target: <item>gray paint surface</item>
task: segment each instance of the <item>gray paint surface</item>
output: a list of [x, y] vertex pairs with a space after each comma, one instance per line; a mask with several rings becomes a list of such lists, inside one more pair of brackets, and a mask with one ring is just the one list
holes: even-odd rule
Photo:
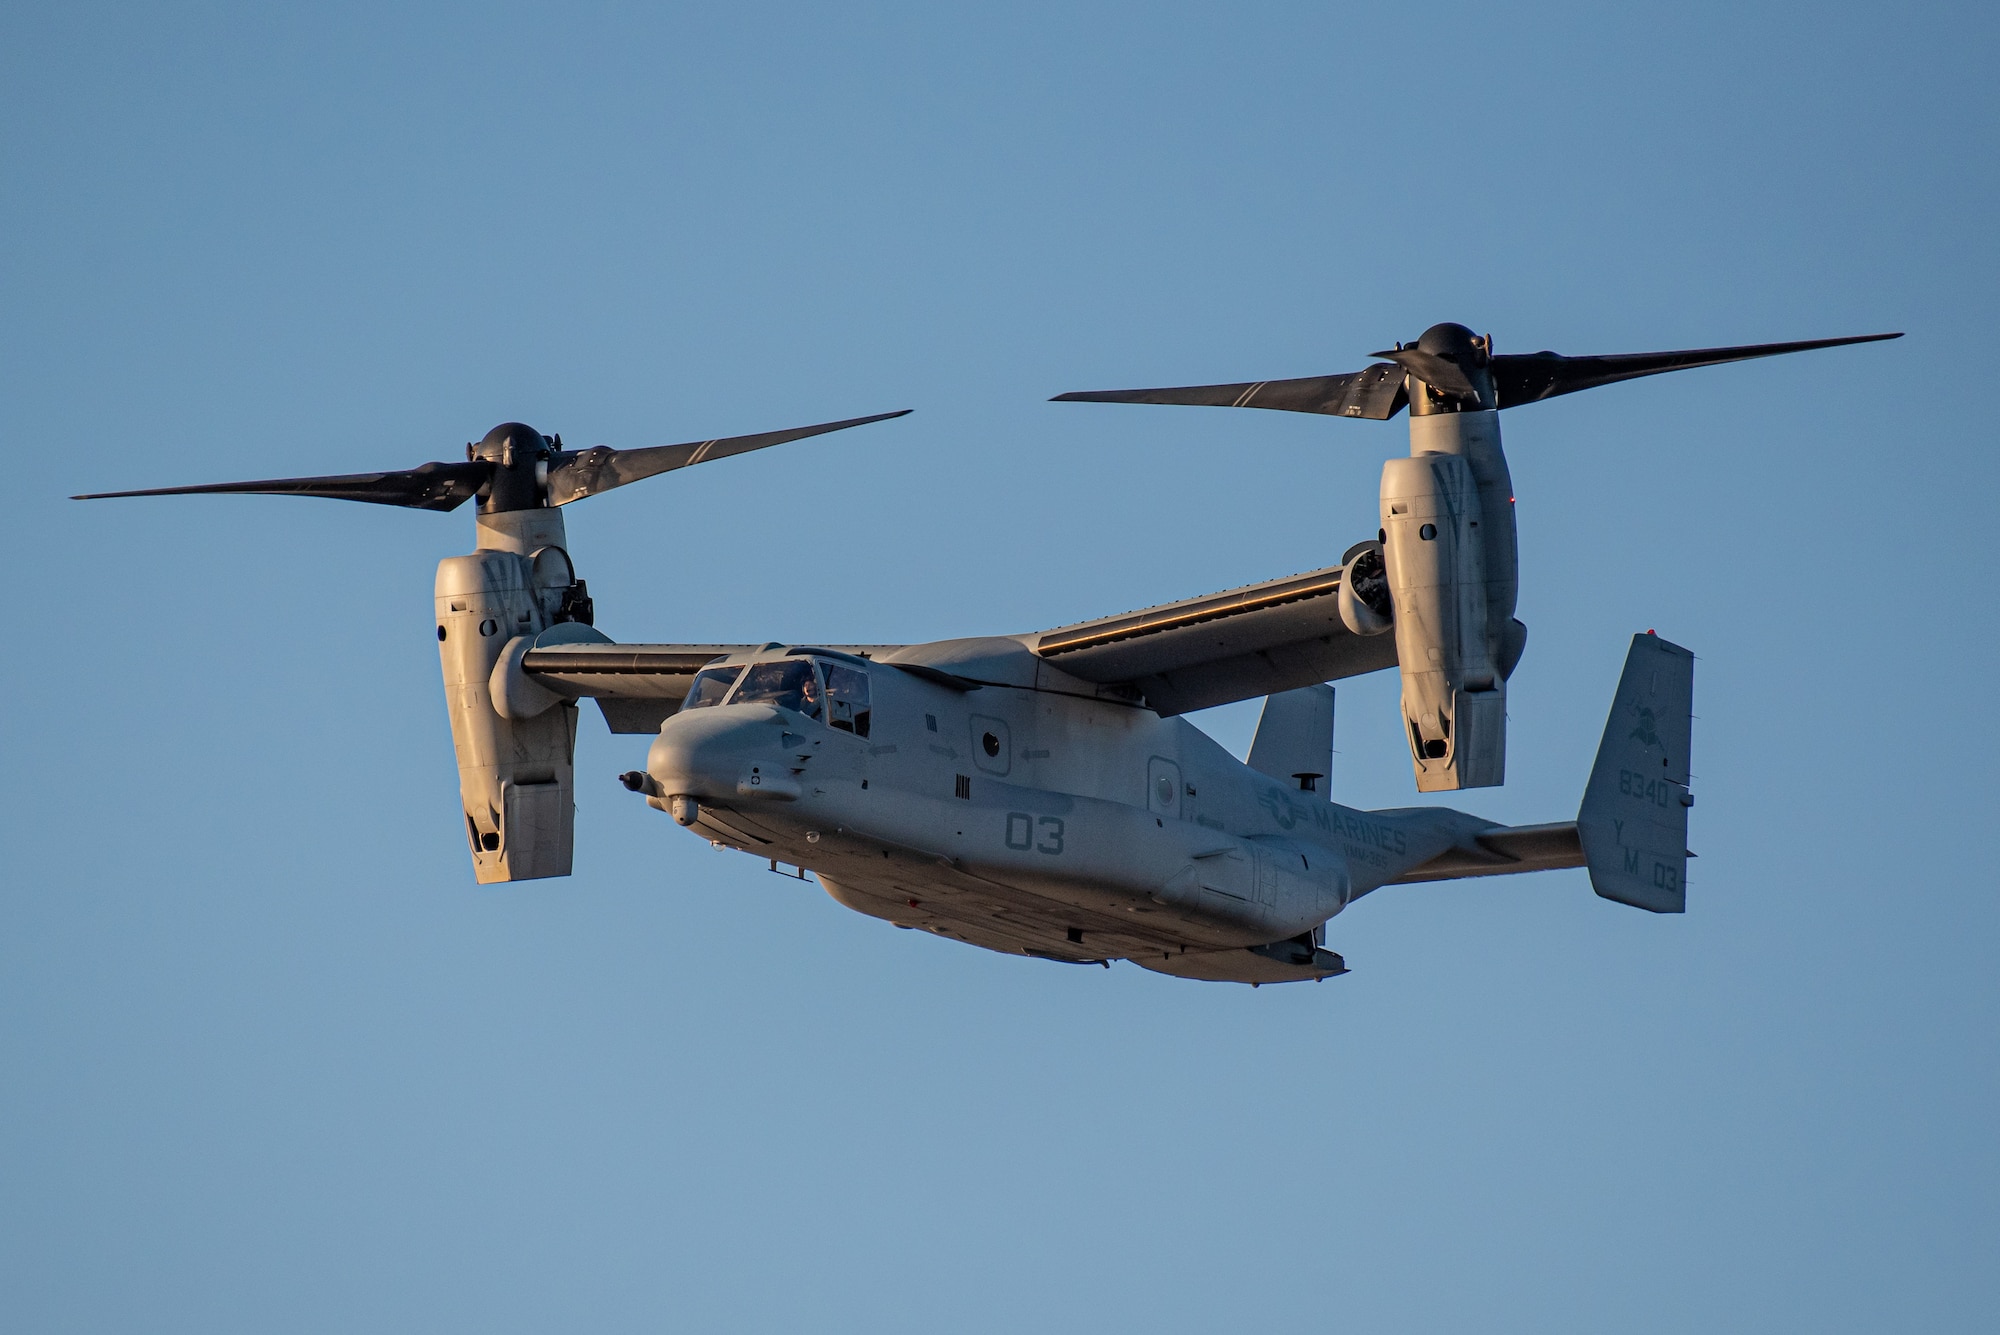
[[[1447, 808], [1356, 811], [1237, 760], [1187, 721], [1047, 679], [1047, 669], [1024, 643], [996, 638], [910, 647], [868, 666], [873, 722], [867, 737], [833, 728], [810, 712], [763, 701], [688, 708], [665, 721], [640, 778], [649, 802], [717, 845], [813, 872], [840, 904], [898, 925], [993, 950], [1085, 964], [1123, 958], [1160, 972], [1201, 979], [1258, 983], [1325, 978], [1345, 968], [1338, 956], [1319, 948], [1319, 929], [1347, 904], [1384, 884], [1584, 865], [1574, 825], [1515, 829]], [[1326, 761], [1332, 731], [1332, 692], [1324, 686], [1278, 697], [1252, 758]], [[969, 690], [896, 669], [895, 659], [929, 657], [979, 684]], [[812, 652], [774, 647], [744, 656], [751, 664], [802, 664]], [[1605, 745], [1612, 754], [1625, 723], [1615, 705]], [[1656, 655], [1653, 637], [1639, 637], [1633, 655]]]

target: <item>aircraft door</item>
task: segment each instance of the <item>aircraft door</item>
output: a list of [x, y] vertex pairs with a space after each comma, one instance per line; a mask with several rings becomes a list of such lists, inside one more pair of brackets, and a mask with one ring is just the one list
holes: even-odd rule
[[1147, 776], [1147, 791], [1149, 808], [1155, 816], [1180, 818], [1183, 787], [1180, 768], [1176, 762], [1159, 757], [1152, 757], [1149, 761]]

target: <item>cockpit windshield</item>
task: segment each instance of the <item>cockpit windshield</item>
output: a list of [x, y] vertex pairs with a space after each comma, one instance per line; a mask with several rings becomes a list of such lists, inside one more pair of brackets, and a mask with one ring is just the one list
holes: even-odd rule
[[681, 708], [685, 710], [720, 704], [743, 671], [742, 666], [734, 666], [705, 668], [696, 674]]
[[731, 704], [766, 702], [797, 711], [809, 718], [820, 719], [823, 714], [822, 691], [811, 659], [795, 658], [781, 661], [757, 663], [750, 666]]
[[864, 739], [870, 735], [871, 710], [868, 673], [860, 667], [822, 661], [801, 656], [749, 665], [706, 667], [696, 674], [681, 708], [686, 710], [722, 704], [768, 703], [787, 708]]

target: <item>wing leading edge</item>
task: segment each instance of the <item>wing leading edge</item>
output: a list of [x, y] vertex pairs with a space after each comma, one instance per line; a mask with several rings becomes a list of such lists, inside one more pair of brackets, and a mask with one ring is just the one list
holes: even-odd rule
[[1398, 663], [1393, 635], [1357, 636], [1347, 630], [1337, 611], [1342, 568], [1336, 566], [1069, 626], [1025, 637], [1036, 655], [1063, 672], [1102, 686], [1124, 686], [1142, 697], [1152, 709], [1167, 716], [1391, 668]]
[[[1396, 667], [1394, 635], [1356, 636], [1347, 630], [1336, 609], [1342, 569], [1336, 566], [1028, 635], [976, 642], [980, 647], [1003, 647], [1008, 658], [1025, 653], [1072, 679], [1093, 685], [1099, 695], [1127, 698], [1168, 716]], [[595, 697], [614, 732], [651, 732], [681, 704], [697, 671], [711, 662], [757, 652], [758, 645], [591, 643], [552, 644], [528, 650], [519, 666], [538, 683], [568, 698]], [[838, 651], [878, 660], [923, 675], [926, 649], [944, 650], [962, 642], [940, 642], [937, 646], [831, 646]], [[1010, 685], [1010, 681], [954, 666], [952, 682]], [[1031, 670], [1014, 685], [1035, 680]]]

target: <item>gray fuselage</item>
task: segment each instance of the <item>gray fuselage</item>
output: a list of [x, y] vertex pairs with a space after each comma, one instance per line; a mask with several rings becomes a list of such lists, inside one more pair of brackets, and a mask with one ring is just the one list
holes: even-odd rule
[[[688, 708], [666, 720], [647, 760], [655, 804], [674, 808], [697, 832], [722, 845], [814, 871], [833, 898], [859, 912], [991, 949], [1081, 962], [1122, 958], [1170, 972], [1202, 972], [1192, 957], [1308, 936], [1352, 900], [1443, 851], [1481, 821], [1437, 808], [1367, 814], [1248, 768], [1197, 728], [1057, 673], [1011, 638], [912, 646], [865, 668], [871, 698], [865, 737], [769, 700]], [[814, 655], [813, 650], [773, 648], [741, 660], [763, 662]]]

